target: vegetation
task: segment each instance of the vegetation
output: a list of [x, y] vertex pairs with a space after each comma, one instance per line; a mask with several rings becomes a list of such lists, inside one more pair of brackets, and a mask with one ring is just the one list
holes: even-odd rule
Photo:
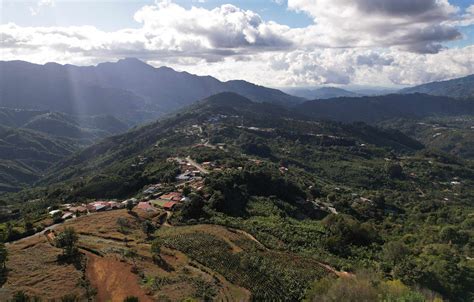
[[[76, 154], [53, 168], [37, 187], [4, 197], [12, 212], [4, 215], [4, 234], [23, 234], [28, 229], [36, 229], [47, 214], [47, 208], [61, 203], [84, 201], [99, 198], [143, 198], [145, 189], [152, 184], [160, 183], [165, 191], [179, 190], [175, 177], [183, 171], [173, 158], [190, 156], [198, 162], [211, 161], [211, 172], [204, 175], [204, 188], [185, 187], [185, 195], [190, 199], [182, 203], [167, 222], [175, 227], [154, 229], [154, 222], [141, 219], [136, 228], [149, 244], [153, 238], [151, 251], [157, 267], [166, 268], [165, 253], [178, 250], [197, 263], [223, 276], [230, 282], [250, 290], [253, 300], [307, 300], [336, 301], [355, 296], [368, 300], [395, 301], [416, 301], [442, 299], [453, 301], [470, 301], [474, 298], [473, 233], [474, 164], [467, 156], [460, 158], [456, 153], [448, 154], [436, 148], [427, 148], [403, 129], [397, 131], [359, 123], [347, 124], [317, 121], [298, 113], [270, 104], [256, 104], [231, 93], [211, 98], [176, 115], [125, 134], [107, 139]], [[177, 229], [205, 225], [221, 225], [228, 229], [225, 237], [193, 229], [187, 233]], [[113, 218], [113, 231], [127, 232], [127, 222]], [[132, 247], [127, 254], [137, 268], [136, 253]], [[212, 287], [204, 287], [203, 297], [213, 297]], [[246, 238], [229, 235], [240, 232], [246, 232]], [[343, 271], [349, 272], [349, 278], [330, 279], [344, 275]], [[25, 216], [33, 224], [27, 226]]]
[[62, 249], [63, 249], [63, 255], [64, 259], [74, 259], [79, 253], [79, 251], [77, 247], [78, 236], [74, 228], [68, 227], [66, 229], [57, 236], [55, 240], [56, 246]]

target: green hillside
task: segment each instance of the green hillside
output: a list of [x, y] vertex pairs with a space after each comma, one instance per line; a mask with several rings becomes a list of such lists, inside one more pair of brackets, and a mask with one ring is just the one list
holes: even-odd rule
[[468, 76], [454, 79], [443, 81], [433, 82], [420, 85], [413, 87], [403, 89], [399, 92], [404, 93], [422, 93], [439, 96], [444, 96], [463, 99], [470, 98], [474, 97], [474, 75], [470, 75]]
[[[347, 124], [311, 120], [291, 111], [270, 104], [254, 103], [236, 94], [224, 93], [202, 101], [166, 119], [102, 141], [56, 164], [35, 188], [6, 196], [4, 201], [31, 218], [44, 216], [47, 206], [100, 199], [153, 198], [144, 191], [149, 185], [160, 183], [164, 192], [177, 190], [189, 196], [168, 220], [171, 225], [220, 225], [247, 232], [270, 251], [255, 251], [251, 255], [231, 253], [225, 239], [218, 240], [198, 231], [179, 235], [173, 228], [158, 232], [155, 245], [181, 251], [199, 263], [223, 275], [231, 282], [249, 289], [256, 300], [273, 299], [276, 292], [281, 300], [314, 299], [329, 292], [335, 295], [345, 286], [344, 279], [327, 280], [317, 271], [306, 271], [295, 255], [302, 257], [301, 261], [326, 263], [339, 271], [348, 271], [356, 275], [355, 284], [371, 292], [372, 297], [384, 297], [387, 302], [391, 299], [386, 287], [398, 283], [404, 292], [396, 292], [410, 301], [433, 301], [435, 296], [455, 301], [471, 301], [473, 297], [474, 268], [471, 260], [473, 249], [472, 223], [474, 190], [474, 166], [472, 162], [438, 151], [427, 150], [422, 144], [399, 131], [380, 128], [361, 123]], [[177, 162], [184, 161], [200, 170], [203, 181], [198, 185], [179, 183], [176, 177], [185, 169]], [[249, 276], [261, 278], [261, 282], [252, 283]], [[275, 283], [282, 283], [278, 290], [269, 290]], [[285, 253], [291, 253], [291, 258], [285, 258]]]
[[71, 116], [61, 113], [30, 110], [20, 110], [1, 108], [0, 113], [0, 191], [16, 191], [27, 185], [35, 182], [55, 163], [77, 151], [105, 137], [118, 133], [123, 132], [127, 129], [127, 125], [112, 117], [102, 116], [83, 117]]

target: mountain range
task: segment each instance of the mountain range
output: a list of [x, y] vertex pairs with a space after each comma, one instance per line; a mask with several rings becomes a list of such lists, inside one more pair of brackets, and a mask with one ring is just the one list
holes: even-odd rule
[[399, 92], [405, 94], [416, 93], [422, 93], [439, 96], [444, 96], [463, 99], [470, 98], [474, 97], [474, 75], [469, 75], [469, 76], [453, 79], [445, 81], [433, 82], [420, 85], [409, 88], [403, 89]]
[[[199, 76], [165, 67], [156, 68], [136, 59], [129, 58], [115, 62], [83, 67], [51, 63], [39, 65], [21, 61], [0, 62], [0, 151], [3, 155], [1, 160], [0, 177], [1, 190], [8, 191], [15, 190], [39, 180], [54, 164], [107, 137], [125, 132], [133, 126], [173, 116], [177, 111], [181, 114], [194, 107], [217, 102], [213, 108], [221, 108], [221, 115], [241, 114], [243, 109], [250, 116], [266, 116], [305, 120], [330, 120], [347, 123], [364, 122], [373, 124], [398, 119], [422, 119], [432, 117], [448, 117], [474, 114], [474, 102], [467, 97], [472, 89], [473, 76], [442, 82], [428, 84], [404, 90], [402, 94], [363, 97], [346, 90], [328, 87], [314, 90], [299, 91], [295, 96], [273, 89], [238, 80], [223, 82], [209, 76]], [[462, 154], [471, 154], [469, 146], [462, 144]], [[242, 108], [237, 110], [232, 106], [234, 101]], [[444, 146], [444, 150], [452, 150], [451, 146]], [[412, 93], [418, 91], [428, 94]], [[434, 96], [429, 94], [438, 94], [443, 96]], [[430, 142], [420, 137], [423, 142]]]
[[308, 88], [292, 88], [284, 89], [287, 93], [310, 100], [319, 99], [325, 99], [341, 97], [357, 97], [362, 95], [357, 93], [340, 88], [334, 87], [323, 87], [319, 88], [314, 88], [316, 89]]
[[222, 82], [210, 76], [199, 76], [184, 72], [179, 72], [167, 67], [155, 68], [137, 59], [127, 58], [114, 63], [102, 63], [95, 66], [82, 67], [70, 65], [61, 65], [54, 63], [39, 65], [21, 61], [0, 62], [0, 107], [58, 111], [70, 114], [85, 115], [109, 114], [120, 118], [130, 123], [135, 124], [154, 119], [162, 115], [178, 109], [211, 95], [225, 91], [236, 92], [254, 101], [284, 104], [300, 103], [303, 99], [286, 94], [278, 90], [260, 86], [244, 81], [232, 81]]

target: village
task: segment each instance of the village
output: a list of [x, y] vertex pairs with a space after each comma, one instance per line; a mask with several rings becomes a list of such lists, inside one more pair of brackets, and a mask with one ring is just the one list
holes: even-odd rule
[[197, 163], [189, 157], [184, 158], [172, 157], [167, 161], [175, 162], [179, 165], [181, 173], [176, 178], [176, 182], [173, 190], [168, 189], [171, 188], [160, 183], [152, 184], [145, 187], [135, 197], [124, 200], [98, 200], [87, 203], [70, 204], [72, 203], [63, 204], [55, 208], [48, 208], [49, 215], [55, 222], [59, 222], [85, 215], [93, 213], [122, 209], [124, 208], [141, 210], [145, 212], [156, 212], [160, 210], [169, 211], [174, 211], [182, 206], [185, 202], [189, 201], [186, 190], [198, 192], [203, 190], [204, 186], [204, 176], [214, 169], [219, 170], [221, 169], [211, 162]]

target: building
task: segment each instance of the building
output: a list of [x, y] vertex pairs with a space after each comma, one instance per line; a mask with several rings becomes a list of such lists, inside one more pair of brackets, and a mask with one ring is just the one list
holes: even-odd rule
[[70, 207], [69, 210], [70, 212], [75, 213], [87, 213], [87, 208], [84, 206], [78, 206], [74, 207]]
[[70, 219], [74, 217], [74, 214], [70, 212], [65, 212], [61, 218], [64, 220]]
[[166, 194], [165, 194], [160, 197], [160, 199], [172, 201], [179, 202], [183, 197], [181, 193], [177, 192], [171, 192]]
[[53, 216], [58, 213], [62, 213], [62, 211], [58, 209], [57, 210], [53, 210], [48, 213], [50, 214], [48, 215]]
[[168, 211], [174, 210], [175, 206], [176, 208], [177, 203], [173, 201], [168, 201], [170, 202], [166, 202], [163, 206], [163, 210], [164, 209]]
[[92, 212], [96, 212], [109, 210], [111, 208], [109, 202], [101, 201], [96, 201], [98, 202], [93, 202], [88, 204], [87, 207], [88, 210]]
[[148, 212], [151, 212], [156, 210], [151, 204], [150, 202], [139, 202], [137, 206], [137, 210], [138, 209]]

